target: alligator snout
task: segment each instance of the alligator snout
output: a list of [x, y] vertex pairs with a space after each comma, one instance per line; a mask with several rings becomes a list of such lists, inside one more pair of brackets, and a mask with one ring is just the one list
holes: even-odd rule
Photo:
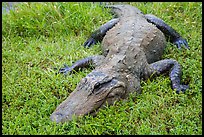
[[100, 72], [92, 72], [84, 78], [81, 81], [76, 88], [70, 95], [67, 99], [60, 104], [52, 114], [50, 117], [51, 120], [56, 122], [56, 123], [68, 121], [72, 120], [73, 115], [74, 116], [82, 116], [88, 114], [95, 115], [99, 108], [100, 108], [105, 104], [107, 104], [104, 102], [108, 102], [108, 104], [111, 104], [116, 100], [125, 94], [125, 87], [124, 83], [117, 80]]
[[61, 122], [65, 122], [66, 118], [68, 119], [66, 120], [72, 120], [70, 119], [69, 118], [69, 117], [65, 115], [64, 114], [59, 112], [60, 113], [53, 113], [50, 117], [51, 120], [56, 122], [57, 123]]

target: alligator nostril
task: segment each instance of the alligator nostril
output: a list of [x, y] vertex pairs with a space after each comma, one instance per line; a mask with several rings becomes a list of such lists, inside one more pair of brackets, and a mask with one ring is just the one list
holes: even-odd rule
[[63, 117], [63, 114], [61, 113], [55, 113], [51, 115], [50, 118], [51, 120], [58, 123], [59, 122], [60, 122]]

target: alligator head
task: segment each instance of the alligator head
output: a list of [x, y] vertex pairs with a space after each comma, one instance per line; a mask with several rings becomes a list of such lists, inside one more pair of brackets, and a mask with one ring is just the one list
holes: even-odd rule
[[119, 81], [111, 75], [108, 75], [102, 72], [94, 70], [84, 78], [83, 78], [77, 86], [75, 90], [71, 93], [67, 99], [60, 104], [52, 114], [50, 117], [52, 121], [54, 121], [58, 123], [67, 121], [71, 120], [73, 115], [78, 116], [82, 116], [88, 114], [95, 115], [99, 108], [100, 108], [107, 103], [112, 105], [114, 101], [120, 98], [123, 98], [125, 93], [125, 85], [123, 82]]

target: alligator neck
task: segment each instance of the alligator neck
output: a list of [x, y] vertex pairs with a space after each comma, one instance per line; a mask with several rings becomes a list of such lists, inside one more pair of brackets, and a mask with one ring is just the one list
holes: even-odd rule
[[138, 9], [129, 5], [109, 5], [111, 6], [106, 6], [112, 8], [112, 12], [116, 14], [117, 16], [121, 18], [124, 17], [129, 17], [129, 16], [133, 17], [137, 15], [138, 14], [142, 14], [142, 12]]

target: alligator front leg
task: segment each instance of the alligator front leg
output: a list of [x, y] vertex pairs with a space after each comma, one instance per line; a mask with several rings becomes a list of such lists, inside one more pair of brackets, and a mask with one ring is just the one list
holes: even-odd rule
[[[129, 75], [130, 74], [126, 75], [127, 82], [126, 86], [127, 84], [127, 91], [130, 92], [135, 92], [136, 91], [139, 95], [141, 92], [140, 80], [137, 76]], [[126, 98], [128, 94], [127, 93], [126, 96], [123, 97]]]
[[153, 63], [149, 65], [148, 70], [145, 70], [145, 71], [147, 75], [146, 75], [147, 77], [146, 78], [152, 75], [153, 76], [162, 74], [170, 71], [170, 73], [169, 74], [172, 85], [172, 88], [177, 91], [175, 92], [178, 93], [183, 92], [183, 93], [190, 87], [187, 85], [181, 85], [181, 82], [180, 81], [182, 72], [181, 71], [181, 67], [177, 61], [172, 59], [167, 59], [163, 60]]
[[86, 47], [90, 47], [92, 45], [96, 44], [97, 42], [101, 42], [107, 31], [113, 27], [119, 20], [119, 18], [114, 18], [116, 19], [113, 19], [103, 25], [97, 30], [92, 33], [89, 39], [85, 42], [83, 46]]
[[81, 60], [79, 60], [76, 62], [70, 67], [69, 67], [66, 65], [65, 64], [63, 69], [62, 67], [59, 71], [59, 73], [62, 73], [66, 75], [67, 74], [70, 72], [72, 72], [74, 70], [78, 70], [80, 68], [86, 67], [90, 65], [93, 65], [95, 67], [101, 64], [103, 60], [105, 57], [101, 55], [97, 55], [99, 56], [93, 56], [85, 58]]
[[188, 44], [186, 40], [180, 36], [180, 34], [173, 29], [173, 28], [168, 25], [161, 19], [155, 16], [150, 14], [146, 14], [145, 17], [147, 20], [149, 22], [153, 24], [165, 34], [165, 36], [170, 37], [170, 42], [172, 42], [174, 44], [180, 49], [182, 44], [188, 49], [189, 49]]

